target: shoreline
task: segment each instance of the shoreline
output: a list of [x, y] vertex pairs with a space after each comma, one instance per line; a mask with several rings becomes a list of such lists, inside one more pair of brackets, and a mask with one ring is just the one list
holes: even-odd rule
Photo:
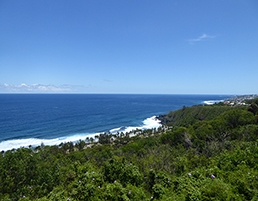
[[[23, 138], [17, 139], [6, 140], [0, 142], [0, 151], [6, 151], [14, 149], [18, 149], [24, 147], [36, 147], [42, 144], [49, 146], [59, 145], [63, 143], [68, 143], [72, 142], [74, 145], [78, 142], [83, 140], [83, 141], [94, 142], [102, 135], [106, 134], [117, 135], [123, 134], [124, 136], [129, 135], [130, 138], [137, 135], [141, 135], [146, 130], [150, 130], [154, 133], [157, 129], [161, 128], [166, 129], [166, 124], [164, 123], [164, 119], [168, 112], [167, 113], [154, 116], [147, 118], [143, 120], [141, 125], [137, 126], [121, 126], [116, 128], [112, 128], [106, 132], [90, 133], [79, 133], [66, 136], [49, 139], [28, 138], [22, 139]], [[219, 101], [214, 99], [214, 104], [218, 102], [222, 102], [226, 103], [229, 100], [228, 104], [235, 103], [237, 104], [244, 103], [245, 100], [249, 100], [258, 97], [258, 95], [239, 95], [241, 96], [236, 96], [223, 100]], [[190, 105], [186, 107], [191, 107]], [[205, 101], [202, 102], [205, 103]]]
[[149, 130], [156, 129], [162, 126], [161, 122], [160, 121], [157, 117], [158, 116], [153, 116], [148, 118], [147, 118], [142, 121], [142, 125], [138, 126], [123, 126], [116, 128], [110, 129], [109, 131], [105, 132], [100, 132], [89, 134], [77, 134], [66, 136], [50, 139], [29, 138], [21, 139], [13, 139], [2, 141], [0, 143], [0, 151], [7, 151], [15, 149], [24, 148], [34, 147], [34, 148], [42, 145], [42, 144], [46, 146], [59, 146], [60, 144], [71, 143], [75, 144], [80, 141], [96, 142], [97, 139], [99, 139], [99, 136], [107, 134], [112, 135], [130, 135], [130, 137], [132, 137], [138, 133], [140, 133], [145, 130]]
[[258, 98], [258, 94], [253, 94], [249, 95], [238, 95], [228, 99], [224, 101], [224, 104], [231, 105], [231, 106], [236, 105], [247, 105], [246, 101], [252, 100], [256, 98]]

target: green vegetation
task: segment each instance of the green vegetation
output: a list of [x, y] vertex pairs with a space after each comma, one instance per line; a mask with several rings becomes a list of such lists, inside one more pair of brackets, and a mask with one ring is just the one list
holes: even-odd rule
[[117, 135], [105, 134], [98, 136], [98, 144], [91, 139], [75, 143], [65, 143], [58, 146], [41, 146], [34, 148], [23, 148], [3, 152], [0, 156], [0, 200], [6, 201], [13, 200], [24, 200], [51, 201], [69, 200], [73, 201], [86, 200], [110, 200], [115, 201], [142, 200], [188, 201], [233, 200], [239, 201], [246, 200], [258, 201], [258, 102], [257, 98], [245, 106], [233, 107], [221, 104], [217, 104], [210, 106], [203, 106], [183, 107], [182, 109], [161, 117], [165, 127], [156, 130], [136, 131], [133, 137], [126, 133], [118, 133]]

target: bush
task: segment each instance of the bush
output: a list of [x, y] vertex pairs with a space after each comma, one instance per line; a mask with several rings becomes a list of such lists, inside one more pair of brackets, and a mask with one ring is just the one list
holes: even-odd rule
[[139, 185], [142, 181], [143, 176], [142, 175], [139, 170], [138, 167], [130, 163], [126, 164], [125, 160], [121, 161], [114, 159], [112, 159], [104, 165], [104, 174], [105, 180], [111, 183], [115, 181], [119, 181], [125, 186], [126, 184]]

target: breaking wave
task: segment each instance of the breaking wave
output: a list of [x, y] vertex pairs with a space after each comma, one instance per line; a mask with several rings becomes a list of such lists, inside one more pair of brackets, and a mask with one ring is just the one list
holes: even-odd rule
[[203, 101], [203, 103], [207, 105], [211, 105], [221, 102], [225, 101], [223, 100], [206, 100], [208, 101]]

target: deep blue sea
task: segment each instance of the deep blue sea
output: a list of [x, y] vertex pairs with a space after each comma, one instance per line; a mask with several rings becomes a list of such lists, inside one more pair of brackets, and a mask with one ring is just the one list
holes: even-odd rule
[[84, 140], [88, 137], [94, 136], [103, 132], [126, 132], [138, 128], [146, 129], [160, 126], [160, 123], [153, 117], [179, 109], [185, 106], [190, 106], [198, 104], [211, 103], [214, 101], [224, 100], [230, 97], [226, 95], [148, 95], [94, 94], [0, 94], [0, 150], [4, 151], [29, 145], [36, 146], [42, 143], [46, 145], [52, 145], [70, 141], [74, 142], [80, 139]]

